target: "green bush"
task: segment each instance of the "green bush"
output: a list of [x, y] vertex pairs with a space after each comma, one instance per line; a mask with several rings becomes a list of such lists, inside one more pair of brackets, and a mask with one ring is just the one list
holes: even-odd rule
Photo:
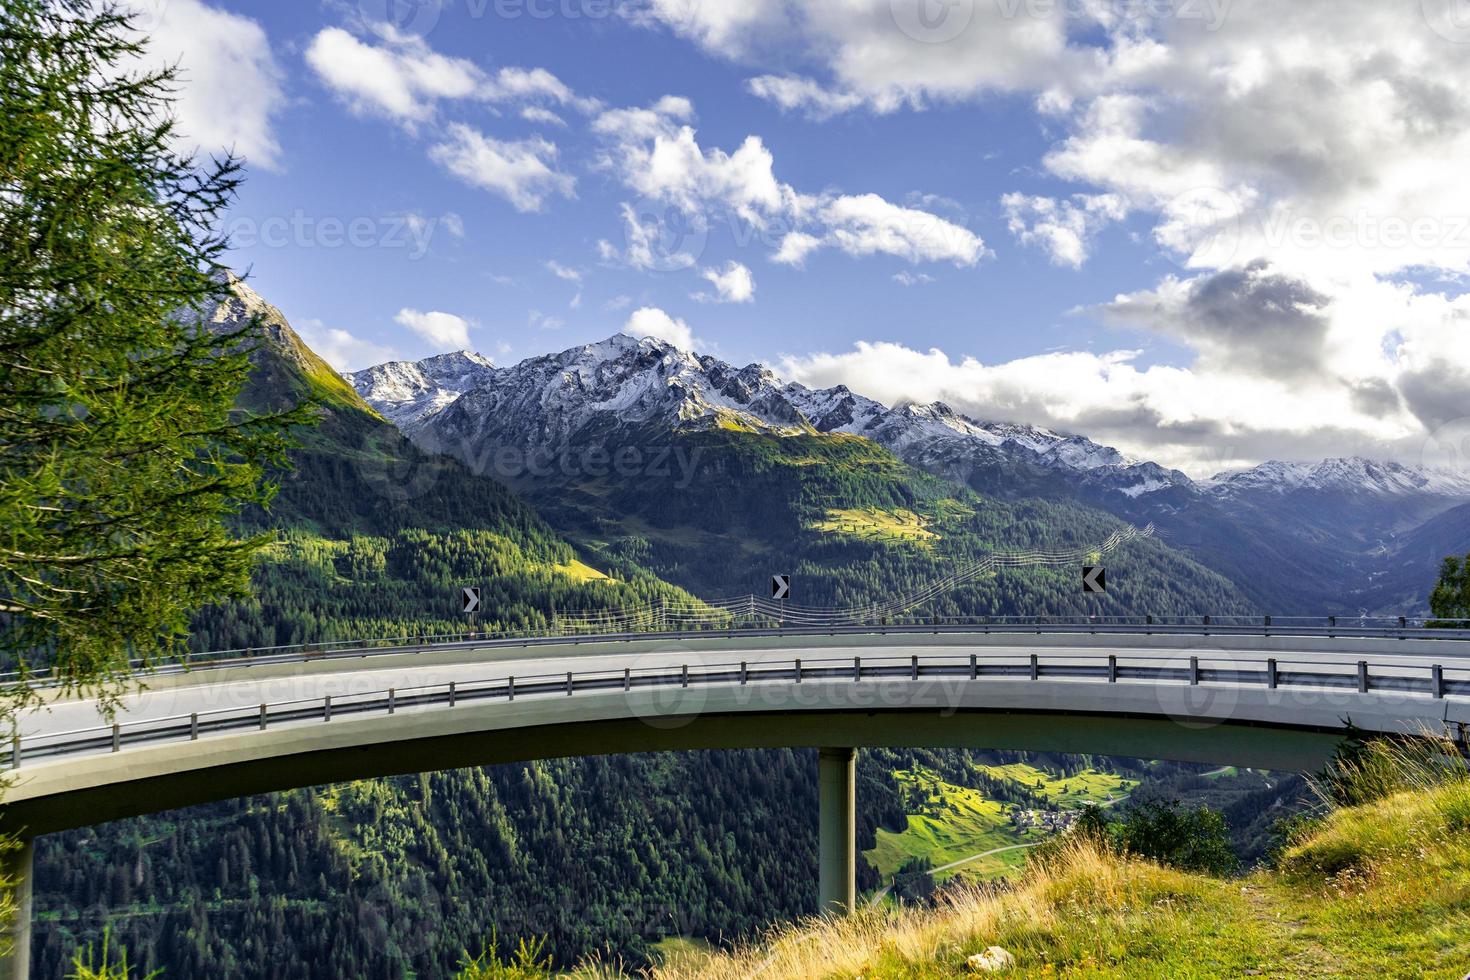
[[1221, 814], [1207, 808], [1186, 809], [1177, 801], [1148, 801], [1135, 804], [1118, 822], [1110, 822], [1102, 809], [1092, 804], [1085, 808], [1068, 835], [1054, 837], [1034, 849], [1029, 856], [1030, 860], [1044, 863], [1067, 851], [1067, 842], [1079, 836], [1116, 853], [1133, 855], [1172, 868], [1221, 876], [1238, 871], [1239, 861], [1232, 849], [1227, 825]]
[[551, 962], [545, 951], [547, 943], [544, 938], [533, 940], [521, 939], [506, 961], [501, 961], [498, 946], [498, 938], [492, 937], [489, 946], [476, 957], [471, 957], [466, 952], [459, 965], [456, 980], [544, 980], [550, 976]]
[[1231, 847], [1228, 827], [1220, 814], [1206, 807], [1186, 809], [1177, 801], [1148, 801], [1136, 805], [1127, 814], [1118, 831], [1118, 842], [1122, 851], [1182, 870], [1219, 875], [1231, 874], [1237, 870], [1239, 862]]
[[1435, 617], [1448, 620], [1461, 620], [1470, 619], [1470, 554], [1463, 559], [1451, 556], [1444, 559], [1439, 580], [1431, 595], [1430, 602], [1431, 612]]

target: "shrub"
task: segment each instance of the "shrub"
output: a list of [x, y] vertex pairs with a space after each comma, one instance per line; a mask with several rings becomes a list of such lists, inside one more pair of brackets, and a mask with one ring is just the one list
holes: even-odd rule
[[496, 937], [492, 936], [490, 943], [478, 956], [472, 957], [466, 952], [459, 965], [455, 980], [547, 980], [550, 976], [551, 961], [546, 952], [547, 941], [543, 938], [534, 940], [521, 939], [506, 961], [501, 961]]

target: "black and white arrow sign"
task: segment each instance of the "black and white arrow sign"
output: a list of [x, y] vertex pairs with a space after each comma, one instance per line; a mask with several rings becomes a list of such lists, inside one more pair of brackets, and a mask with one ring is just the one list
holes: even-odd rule
[[790, 575], [773, 575], [772, 580], [772, 599], [784, 600], [788, 598], [790, 594]]
[[478, 611], [481, 601], [481, 589], [478, 587], [466, 587], [462, 589], [462, 611], [468, 614], [472, 614]]
[[1101, 566], [1083, 566], [1083, 592], [1088, 593], [1096, 593], [1100, 594], [1106, 592], [1106, 569]]

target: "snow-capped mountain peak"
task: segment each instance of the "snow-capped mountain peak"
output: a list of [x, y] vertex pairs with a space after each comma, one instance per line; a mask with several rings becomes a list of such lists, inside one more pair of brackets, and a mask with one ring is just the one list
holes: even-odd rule
[[412, 363], [385, 364], [349, 376], [364, 397], [411, 435], [421, 431], [424, 443], [483, 458], [485, 445], [554, 452], [608, 426], [707, 427], [723, 423], [782, 434], [810, 432], [855, 434], [871, 439], [913, 464], [967, 483], [979, 471], [1011, 473], [1018, 467], [1082, 479], [1092, 488], [1133, 496], [1191, 483], [1183, 474], [1133, 459], [1088, 439], [1021, 424], [977, 421], [941, 402], [888, 406], [840, 386], [818, 390], [784, 381], [765, 365], [733, 366], [714, 357], [687, 352], [659, 340], [621, 335], [496, 369], [487, 359], [461, 352]]
[[460, 351], [433, 356], [416, 362], [391, 362], [343, 375], [362, 397], [387, 418], [406, 432], [411, 432], [494, 372], [496, 366], [488, 357], [469, 351]]
[[1271, 460], [1250, 468], [1222, 473], [1200, 485], [1218, 497], [1230, 498], [1249, 493], [1270, 493], [1283, 495], [1299, 492], [1326, 492], [1362, 494], [1381, 497], [1416, 495], [1455, 497], [1470, 497], [1470, 473], [1444, 469], [1411, 466], [1395, 462], [1371, 460], [1361, 457], [1328, 458], [1318, 462], [1290, 462]]

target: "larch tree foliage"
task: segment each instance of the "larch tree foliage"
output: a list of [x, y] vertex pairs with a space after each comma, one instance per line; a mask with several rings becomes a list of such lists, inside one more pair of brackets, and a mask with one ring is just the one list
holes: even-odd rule
[[[266, 540], [231, 532], [231, 517], [247, 506], [267, 504], [273, 492], [268, 469], [284, 462], [292, 425], [306, 421], [305, 408], [274, 415], [248, 415], [235, 407], [261, 333], [253, 324], [230, 333], [210, 324], [227, 288], [222, 259], [227, 243], [215, 230], [240, 181], [240, 164], [232, 157], [199, 163], [172, 150], [171, 103], [179, 81], [172, 70], [140, 70], [146, 41], [121, 9], [103, 0], [6, 0], [0, 8], [0, 563], [0, 653], [22, 680], [45, 668], [67, 686], [115, 697], [135, 660], [150, 664], [178, 653], [195, 609], [247, 591], [253, 557]], [[12, 712], [30, 696], [22, 682], [9, 686], [0, 710]]]

